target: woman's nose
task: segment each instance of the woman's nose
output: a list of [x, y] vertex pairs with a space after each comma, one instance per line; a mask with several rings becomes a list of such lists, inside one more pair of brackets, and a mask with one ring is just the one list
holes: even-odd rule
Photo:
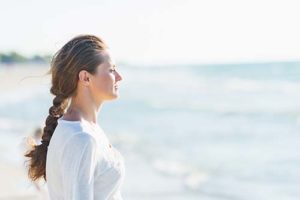
[[116, 79], [117, 81], [121, 81], [122, 80], [122, 76], [117, 72], [116, 73]]

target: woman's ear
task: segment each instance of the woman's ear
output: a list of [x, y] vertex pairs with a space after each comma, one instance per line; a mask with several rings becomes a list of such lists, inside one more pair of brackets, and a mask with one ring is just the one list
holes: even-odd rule
[[78, 75], [79, 79], [80, 82], [85, 85], [89, 85], [90, 81], [90, 73], [85, 70], [81, 70]]

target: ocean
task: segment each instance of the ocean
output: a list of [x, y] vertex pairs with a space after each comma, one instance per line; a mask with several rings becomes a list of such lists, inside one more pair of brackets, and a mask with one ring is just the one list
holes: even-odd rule
[[[123, 191], [123, 199], [188, 200], [269, 200], [292, 200], [300, 198], [300, 64], [296, 62], [280, 62], [272, 63], [198, 65], [138, 66], [124, 64], [117, 67], [123, 78], [119, 85], [119, 98], [113, 101], [105, 102], [99, 114], [98, 121], [115, 147], [121, 152], [125, 159], [126, 173]], [[2, 151], [0, 159], [17, 164], [22, 160], [15, 148], [21, 138], [30, 134], [38, 126], [43, 124], [53, 98], [49, 92], [49, 84], [45, 77], [37, 84], [20, 87], [12, 91], [1, 94], [0, 105], [0, 147]]]

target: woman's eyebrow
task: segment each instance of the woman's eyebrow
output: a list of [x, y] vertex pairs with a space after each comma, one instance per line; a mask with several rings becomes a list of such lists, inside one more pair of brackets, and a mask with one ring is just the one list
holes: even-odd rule
[[114, 64], [109, 64], [109, 66], [108, 64], [109, 68], [115, 68], [117, 66]]

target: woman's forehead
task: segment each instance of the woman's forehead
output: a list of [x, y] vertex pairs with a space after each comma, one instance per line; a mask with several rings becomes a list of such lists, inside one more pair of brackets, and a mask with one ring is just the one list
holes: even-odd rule
[[102, 52], [102, 55], [104, 59], [104, 63], [107, 63], [104, 65], [109, 65], [106, 67], [115, 66], [115, 62], [113, 57], [112, 56], [110, 51], [108, 50], [106, 50]]
[[96, 68], [98, 68], [97, 71], [105, 71], [110, 68], [113, 67], [115, 67], [115, 63], [109, 52], [108, 53], [106, 49], [105, 51], [101, 52], [102, 60], [103, 60], [101, 64]]

